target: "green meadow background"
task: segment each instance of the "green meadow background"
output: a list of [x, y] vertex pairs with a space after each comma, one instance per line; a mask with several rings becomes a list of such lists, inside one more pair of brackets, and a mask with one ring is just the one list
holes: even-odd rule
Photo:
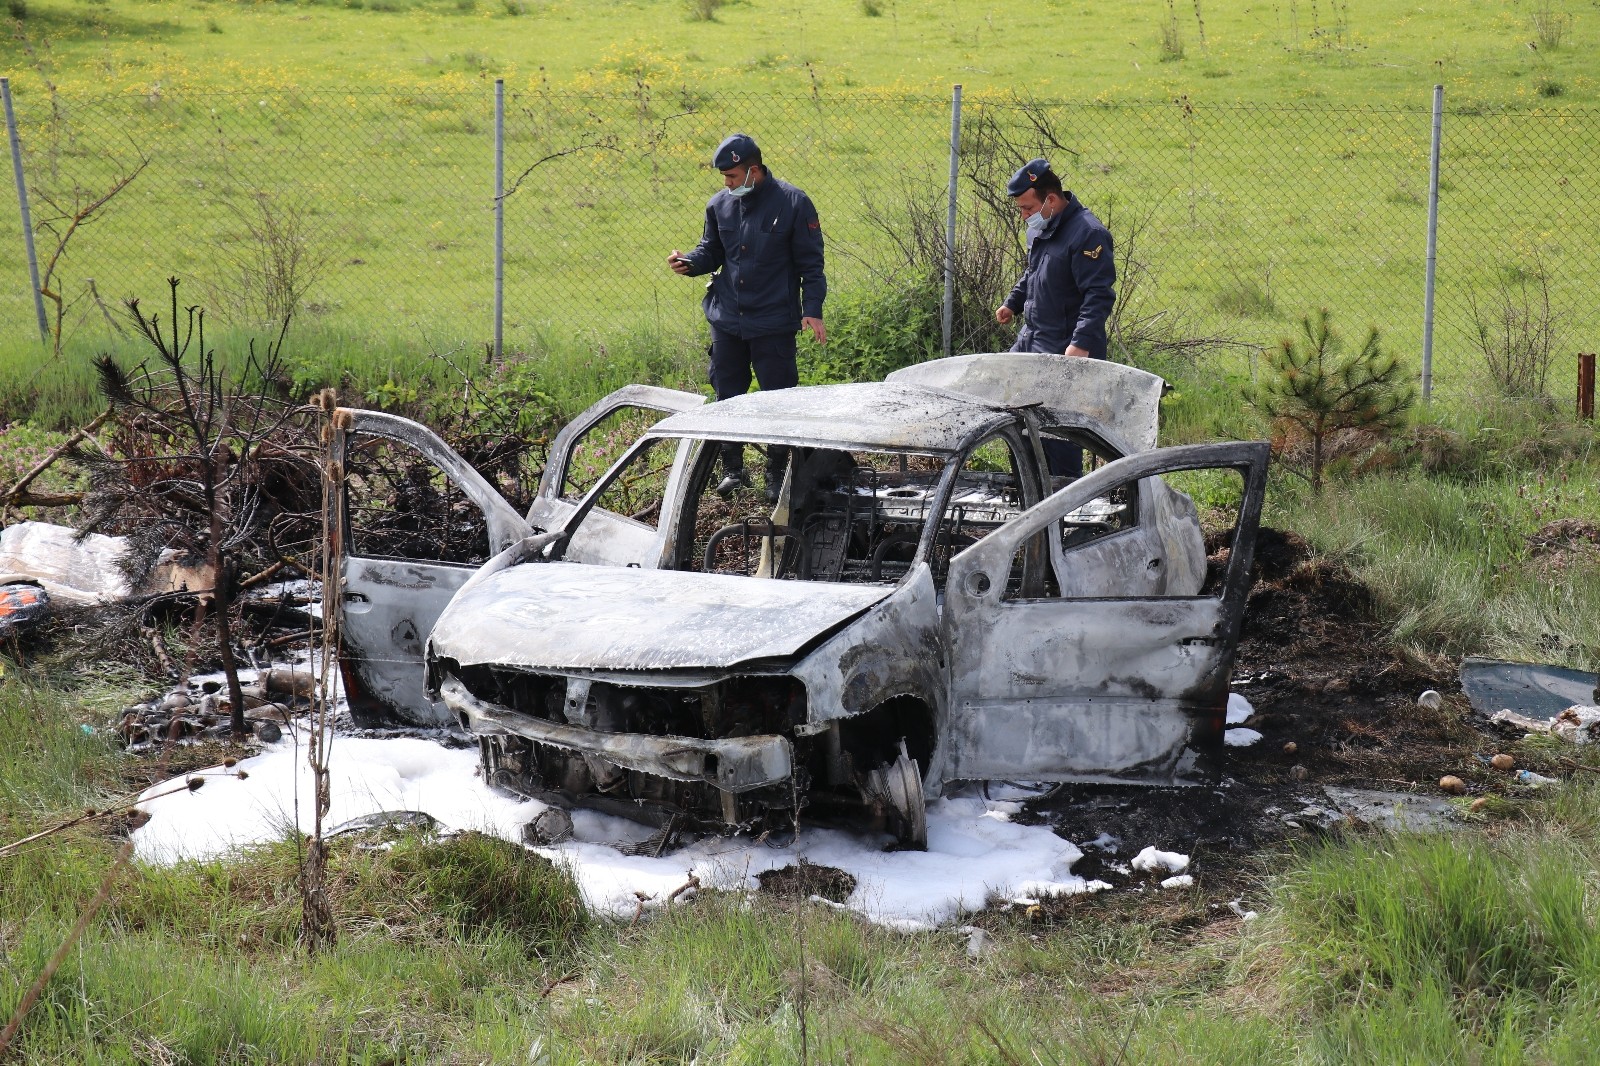
[[[665, 252], [694, 244], [716, 175], [704, 166], [713, 145], [734, 128], [755, 134], [776, 174], [808, 190], [823, 216], [836, 309], [871, 291], [925, 292], [939, 262], [899, 250], [909, 210], [945, 199], [952, 83], [965, 86], [961, 224], [994, 228], [969, 171], [980, 130], [1004, 137], [998, 163], [1046, 153], [1119, 239], [1136, 233], [1139, 283], [1124, 314], [1186, 336], [1224, 341], [1205, 357], [1237, 376], [1310, 310], [1327, 305], [1350, 334], [1372, 325], [1420, 371], [1431, 86], [1445, 84], [1434, 389], [1441, 399], [1470, 403], [1484, 392], [1472, 305], [1491, 311], [1501, 287], [1547, 278], [1562, 351], [1549, 389], [1569, 403], [1575, 352], [1598, 348], [1593, 293], [1600, 274], [1593, 35], [1600, 19], [1592, 5], [1466, 3], [1434, 8], [1359, 2], [1199, 5], [1042, 3], [1020, 10], [965, 3], [564, 3], [353, 0], [345, 5], [124, 0], [11, 0], [14, 37], [0, 45], [13, 86], [41, 256], [48, 258], [69, 215], [146, 159], [145, 171], [73, 235], [53, 278], [66, 306], [60, 355], [38, 344], [14, 197], [0, 196], [0, 399], [9, 417], [83, 407], [90, 355], [129, 344], [112, 323], [125, 297], [165, 306], [167, 276], [236, 338], [267, 331], [260, 303], [239, 297], [240, 262], [262, 253], [261, 212], [269, 209], [302, 257], [308, 284], [290, 335], [307, 385], [331, 382], [400, 390], [434, 356], [470, 375], [493, 328], [493, 79], [506, 80], [506, 344], [515, 351], [650, 345], [686, 352], [700, 345], [699, 284], [666, 271]], [[956, 323], [955, 349], [971, 350], [982, 324], [970, 313]], [[896, 304], [870, 307], [883, 330], [896, 329]]]

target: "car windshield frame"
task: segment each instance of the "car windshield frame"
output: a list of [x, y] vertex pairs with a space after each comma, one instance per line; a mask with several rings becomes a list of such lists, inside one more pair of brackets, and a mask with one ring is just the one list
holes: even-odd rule
[[[897, 587], [931, 557], [937, 533], [966, 449], [947, 450], [923, 448], [856, 447], [852, 451], [887, 457], [927, 459], [939, 464], [926, 492], [927, 512], [921, 517], [916, 549], [903, 576], [880, 582], [886, 587]], [[658, 432], [653, 429], [645, 433], [622, 453], [579, 501], [559, 530], [568, 543], [597, 505], [601, 497], [641, 452], [658, 443], [676, 448], [687, 442], [691, 446], [682, 460], [683, 469], [674, 471], [673, 480], [692, 478], [694, 469], [702, 462], [716, 462], [706, 454], [727, 441], [691, 434]], [[670, 533], [673, 543], [665, 554], [666, 559], [677, 558], [678, 540], [694, 532], [686, 527], [684, 514], [674, 514]], [[785, 441], [779, 446], [846, 451], [833, 441]], [[686, 508], [694, 493], [680, 490], [678, 498], [663, 501], [665, 507]], [[829, 584], [862, 584], [867, 582], [812, 577], [807, 579]], [[669, 520], [662, 514], [663, 526]]]

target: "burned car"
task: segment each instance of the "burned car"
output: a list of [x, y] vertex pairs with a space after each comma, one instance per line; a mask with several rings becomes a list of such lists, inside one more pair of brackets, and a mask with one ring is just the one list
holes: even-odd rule
[[[1269, 458], [1265, 442], [1155, 448], [1161, 378], [1109, 362], [1004, 352], [941, 359], [895, 372], [886, 382], [804, 387], [705, 404], [700, 396], [633, 385], [598, 403], [555, 438], [533, 507], [520, 516], [482, 476], [417, 423], [370, 411], [338, 410], [329, 448], [348, 489], [331, 514], [342, 587], [342, 671], [356, 713], [456, 725], [478, 736], [487, 779], [514, 792], [688, 830], [793, 827], [800, 812], [879, 822], [908, 848], [925, 845], [924, 800], [960, 782], [998, 779], [1167, 784], [1186, 778], [1195, 756], [1219, 745]], [[363, 549], [362, 512], [348, 501], [363, 453], [410, 448], [444, 494], [455, 493], [450, 520], [476, 518], [478, 563], [440, 558], [426, 536], [408, 559]], [[776, 504], [753, 491], [718, 497], [719, 454], [727, 441], [760, 451], [781, 474]], [[1052, 439], [1080, 445], [1090, 472], [1064, 485], [1045, 471], [1044, 443]]]

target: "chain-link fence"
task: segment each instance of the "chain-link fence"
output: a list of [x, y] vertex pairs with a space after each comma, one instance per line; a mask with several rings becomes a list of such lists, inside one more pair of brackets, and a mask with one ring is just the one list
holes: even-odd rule
[[[220, 318], [252, 329], [294, 307], [300, 323], [360, 338], [400, 337], [431, 350], [487, 340], [494, 332], [494, 95], [488, 83], [480, 91], [168, 95], [157, 92], [79, 99], [31, 93], [16, 108], [50, 328], [81, 340], [117, 330], [123, 297], [159, 298], [173, 273]], [[1120, 300], [1112, 330], [1124, 350], [1225, 359], [1241, 369], [1321, 305], [1351, 334], [1378, 325], [1388, 345], [1420, 370], [1429, 183], [1430, 101], [1395, 107], [1197, 105], [1185, 99], [1139, 103], [1071, 103], [969, 95], [961, 113], [953, 350], [980, 350], [1010, 343], [991, 313], [1023, 262], [1015, 215], [999, 190], [1010, 171], [1033, 154], [1050, 156], [1078, 196], [1109, 224], [1117, 244]], [[509, 349], [562, 340], [601, 344], [629, 330], [652, 329], [689, 344], [700, 331], [700, 283], [668, 272], [664, 255], [698, 240], [705, 201], [721, 181], [705, 164], [719, 138], [738, 128], [756, 136], [774, 173], [808, 191], [821, 211], [829, 254], [830, 316], [853, 315], [938, 351], [952, 101], [868, 92], [795, 96], [655, 90], [641, 82], [628, 94], [507, 93], [505, 114], [504, 332]], [[1595, 350], [1600, 321], [1592, 295], [1600, 281], [1600, 113], [1579, 110], [1451, 111], [1443, 116], [1434, 349], [1434, 394], [1462, 400], [1499, 386], [1570, 396], [1577, 352]], [[37, 330], [16, 198], [0, 207], [9, 279], [0, 290], [0, 319], [18, 336]], [[849, 335], [871, 344], [871, 323]]]

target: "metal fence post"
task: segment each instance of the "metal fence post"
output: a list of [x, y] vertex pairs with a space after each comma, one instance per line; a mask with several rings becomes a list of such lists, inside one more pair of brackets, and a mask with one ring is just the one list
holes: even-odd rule
[[953, 329], [954, 268], [958, 197], [958, 168], [962, 91], [962, 86], [957, 84], [953, 86], [951, 121], [947, 227], [946, 231], [942, 312], [942, 350], [945, 357], [952, 356]]
[[1436, 85], [1433, 92], [1432, 126], [1426, 256], [1422, 367], [1421, 382], [1422, 400], [1426, 404], [1431, 402], [1432, 380], [1432, 360], [1436, 267], [1440, 156], [1444, 86]]
[[1579, 362], [1577, 408], [1578, 418], [1585, 420], [1593, 420], [1595, 415], [1596, 363], [1596, 353], [1579, 353], [1578, 358]]
[[22, 161], [20, 143], [8, 78], [0, 77], [0, 96], [3, 100], [3, 105], [13, 166], [15, 184], [19, 201], [21, 220], [38, 327], [43, 341], [49, 343], [50, 333], [43, 301]]
[[494, 149], [494, 199], [495, 215], [494, 248], [493, 351], [496, 361], [503, 356], [504, 270], [504, 79], [495, 79]]

